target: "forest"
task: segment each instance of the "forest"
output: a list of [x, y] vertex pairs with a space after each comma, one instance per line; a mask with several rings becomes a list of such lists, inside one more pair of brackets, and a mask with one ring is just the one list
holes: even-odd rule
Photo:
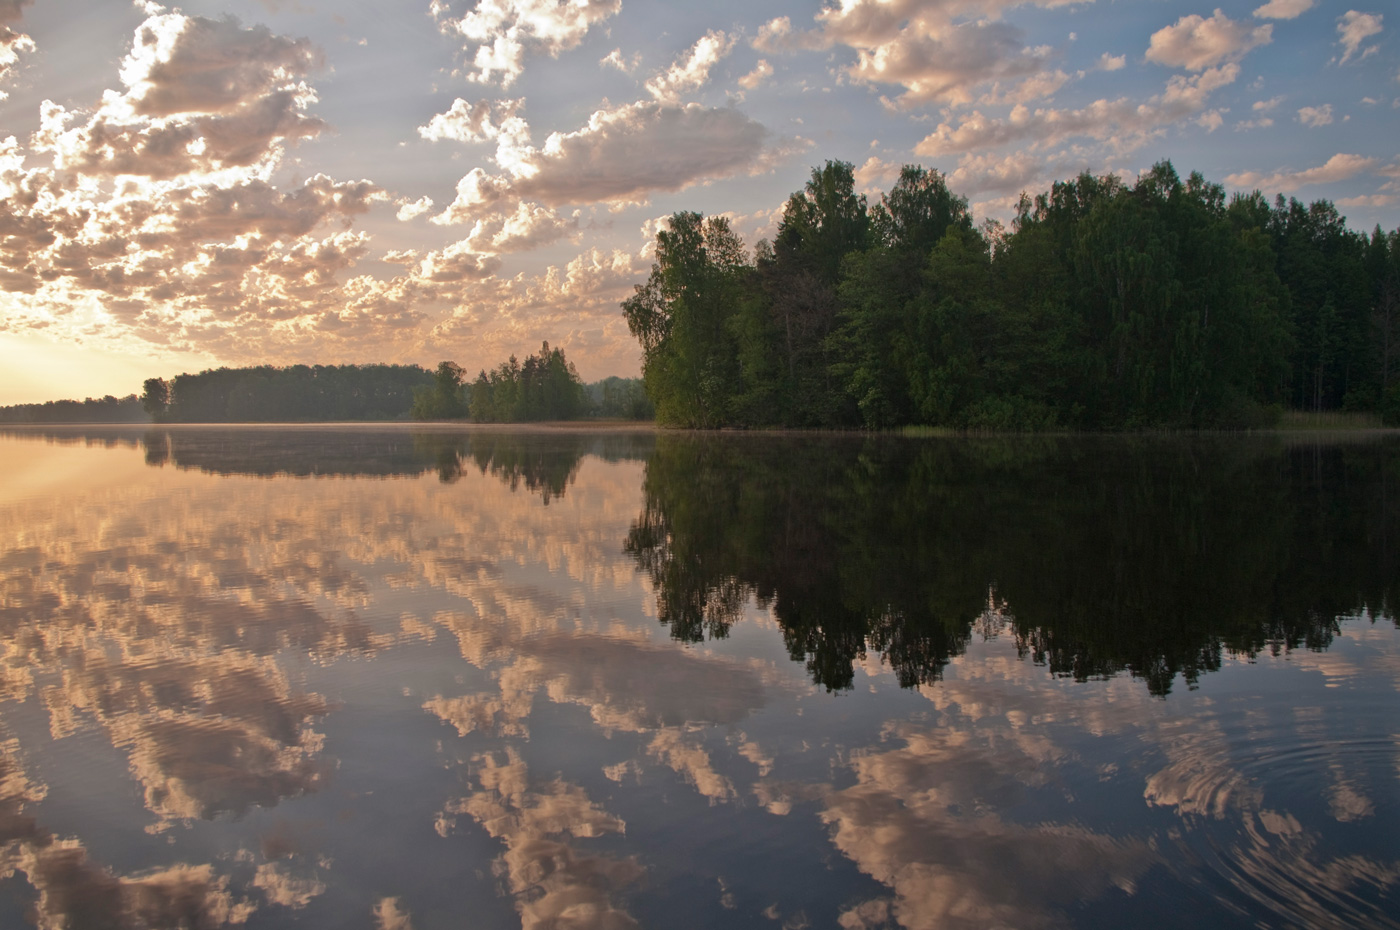
[[874, 207], [858, 193], [851, 164], [828, 160], [787, 202], [774, 239], [758, 241], [751, 254], [724, 217], [679, 211], [657, 235], [654, 266], [621, 307], [643, 351], [643, 381], [660, 423], [685, 427], [766, 426], [886, 429], [914, 425], [981, 430], [1220, 428], [1268, 427], [1286, 409], [1376, 411], [1389, 426], [1400, 420], [1400, 232], [1354, 233], [1329, 201], [1268, 200], [1261, 192], [1230, 196], [1195, 172], [1184, 180], [1165, 161], [1132, 182], [1083, 174], [1033, 198], [1023, 194], [1009, 227], [993, 220], [975, 225], [967, 200], [951, 192], [939, 171], [909, 165]]
[[479, 423], [560, 421], [591, 417], [644, 420], [654, 415], [640, 380], [611, 377], [592, 384], [584, 384], [561, 348], [551, 349], [546, 340], [538, 353], [530, 355], [522, 362], [513, 356], [490, 371], [482, 369], [475, 380], [467, 383], [465, 370], [452, 361], [442, 361], [433, 376], [433, 384], [416, 389], [411, 414], [417, 420], [469, 419]]
[[433, 377], [418, 365], [360, 365], [221, 368], [177, 376], [169, 380], [154, 378], [145, 380], [141, 400], [145, 410], [155, 422], [170, 423], [349, 421], [401, 419], [406, 416], [414, 400], [414, 389], [430, 383]]
[[88, 398], [82, 401], [74, 400], [62, 400], [31, 404], [22, 404], [0, 407], [0, 423], [20, 424], [29, 423], [139, 423], [150, 420], [138, 397], [134, 394], [120, 398], [110, 395], [100, 398]]

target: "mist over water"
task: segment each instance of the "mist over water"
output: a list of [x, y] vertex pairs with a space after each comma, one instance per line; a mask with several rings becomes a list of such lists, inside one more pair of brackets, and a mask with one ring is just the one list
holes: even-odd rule
[[0, 926], [495, 927], [1392, 927], [1400, 925], [1400, 631], [1400, 440], [1316, 435], [982, 439], [468, 430], [177, 427], [3, 431], [0, 443]]

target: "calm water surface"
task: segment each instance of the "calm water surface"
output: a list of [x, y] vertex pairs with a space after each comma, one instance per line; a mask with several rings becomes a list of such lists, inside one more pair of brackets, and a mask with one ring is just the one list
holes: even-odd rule
[[0, 927], [690, 928], [1400, 927], [1400, 438], [1272, 437], [956, 440], [294, 428], [17, 430], [0, 433]]

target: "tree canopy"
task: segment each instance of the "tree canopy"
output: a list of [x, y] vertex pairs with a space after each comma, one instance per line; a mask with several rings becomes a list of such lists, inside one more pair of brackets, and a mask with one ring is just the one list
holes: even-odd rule
[[1196, 172], [1183, 179], [1169, 162], [1161, 162], [1130, 184], [1114, 176], [1079, 175], [1034, 198], [1024, 194], [1009, 230], [994, 221], [975, 227], [966, 199], [954, 194], [938, 171], [910, 165], [873, 207], [857, 192], [851, 164], [828, 160], [787, 202], [773, 242], [758, 241], [751, 254], [723, 217], [677, 212], [657, 235], [655, 265], [621, 308], [643, 351], [644, 384], [662, 422], [683, 426], [804, 426], [890, 428], [909, 424], [998, 430], [1250, 427], [1268, 425], [1282, 409], [1378, 411], [1388, 423], [1400, 423], [1400, 232], [1355, 233], [1329, 202], [1268, 201], [1261, 193], [1231, 196]]

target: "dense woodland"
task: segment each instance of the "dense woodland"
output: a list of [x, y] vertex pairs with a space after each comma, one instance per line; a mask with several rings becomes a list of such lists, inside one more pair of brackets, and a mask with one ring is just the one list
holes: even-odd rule
[[109, 395], [102, 398], [88, 398], [82, 401], [72, 400], [51, 401], [40, 404], [24, 404], [0, 407], [0, 423], [134, 423], [146, 422], [149, 418], [139, 398], [135, 394], [120, 398]]
[[439, 364], [431, 385], [415, 390], [412, 416], [417, 420], [469, 419], [479, 423], [526, 422], [572, 420], [587, 416], [626, 419], [651, 419], [653, 411], [640, 380], [611, 377], [586, 386], [562, 350], [543, 343], [539, 353], [528, 356], [522, 363], [514, 355], [491, 371], [482, 370], [474, 381], [466, 382], [466, 372], [454, 362], [445, 361]]
[[897, 427], [911, 424], [997, 430], [1254, 427], [1270, 425], [1284, 409], [1380, 411], [1388, 424], [1400, 423], [1400, 232], [1353, 233], [1331, 203], [1233, 196], [1194, 173], [1183, 181], [1168, 162], [1158, 164], [1134, 183], [1085, 174], [1033, 199], [1024, 195], [1009, 229], [994, 221], [975, 227], [966, 199], [952, 193], [940, 173], [911, 165], [873, 208], [857, 193], [851, 164], [827, 161], [787, 203], [774, 242], [759, 241], [751, 255], [723, 217], [678, 212], [658, 235], [652, 273], [622, 308], [643, 349], [645, 386], [661, 422], [683, 426]]
[[413, 390], [431, 382], [431, 374], [416, 365], [367, 365], [222, 368], [177, 376], [169, 381], [153, 377], [144, 383], [142, 402], [154, 421], [170, 423], [239, 422], [286, 422], [400, 419], [406, 416], [413, 402]]

